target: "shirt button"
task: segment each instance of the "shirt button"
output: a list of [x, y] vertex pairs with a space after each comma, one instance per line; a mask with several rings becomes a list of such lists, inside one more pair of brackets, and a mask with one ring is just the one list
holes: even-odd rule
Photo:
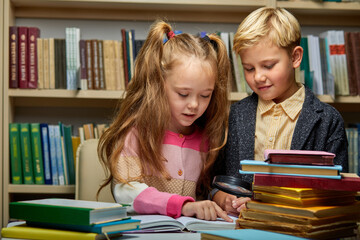
[[269, 141], [272, 142], [273, 140], [272, 136], [271, 138], [270, 136]]
[[183, 172], [180, 168], [178, 171], [178, 175], [181, 176], [182, 176]]
[[275, 120], [279, 119], [278, 118], [278, 116], [275, 116]]
[[181, 138], [185, 137], [184, 136], [184, 135], [180, 133], [179, 136]]

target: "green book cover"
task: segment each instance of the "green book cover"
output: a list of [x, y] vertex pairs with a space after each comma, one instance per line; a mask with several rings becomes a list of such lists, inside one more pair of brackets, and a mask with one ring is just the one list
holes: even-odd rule
[[35, 222], [41, 222], [59, 224], [66, 224], [89, 225], [97, 223], [106, 222], [123, 219], [123, 218], [127, 217], [126, 206], [117, 203], [113, 203], [92, 201], [79, 200], [55, 198], [50, 198], [48, 199], [30, 200], [26, 201], [12, 202], [9, 205], [9, 210], [10, 218]]
[[30, 134], [30, 125], [27, 123], [21, 123], [20, 126], [21, 153], [22, 157], [23, 175], [25, 185], [26, 184], [34, 184], [33, 170], [32, 161], [31, 145]]
[[300, 66], [300, 68], [303, 72], [304, 70], [305, 86], [306, 86], [311, 89], [313, 89], [313, 81], [310, 74], [309, 55], [308, 45], [308, 41], [307, 37], [302, 37], [300, 43], [300, 45], [303, 49], [303, 57]]
[[22, 172], [22, 163], [20, 145], [20, 133], [19, 124], [17, 123], [10, 123], [9, 126], [9, 135], [10, 155], [11, 176], [11, 183], [14, 184], [21, 184], [23, 183]]
[[69, 184], [75, 184], [75, 170], [74, 157], [72, 143], [72, 129], [71, 125], [63, 125], [63, 134], [65, 146], [65, 150], [67, 165], [68, 174], [69, 180]]
[[40, 124], [38, 123], [32, 123], [30, 124], [31, 134], [32, 159], [34, 174], [35, 184], [44, 184], [44, 174], [43, 165], [42, 146], [41, 141]]

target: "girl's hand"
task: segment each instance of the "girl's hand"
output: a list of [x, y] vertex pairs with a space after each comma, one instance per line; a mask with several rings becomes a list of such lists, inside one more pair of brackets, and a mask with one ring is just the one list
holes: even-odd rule
[[214, 196], [213, 199], [227, 214], [232, 215], [238, 217], [241, 209], [246, 207], [245, 203], [251, 199], [247, 197], [245, 198], [242, 197], [238, 198], [236, 196], [226, 193], [222, 191], [218, 191]]
[[206, 201], [188, 202], [187, 202], [183, 205], [182, 210], [182, 215], [187, 216], [196, 216], [196, 218], [206, 220], [215, 220], [219, 217], [224, 219], [224, 220], [228, 222], [232, 222], [234, 221], [230, 218], [229, 218], [225, 211], [223, 211], [215, 202], [208, 200], [204, 200]]

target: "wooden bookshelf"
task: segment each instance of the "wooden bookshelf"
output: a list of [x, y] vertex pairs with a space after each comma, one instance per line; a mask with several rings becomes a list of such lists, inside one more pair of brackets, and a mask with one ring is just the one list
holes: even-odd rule
[[[2, 215], [0, 219], [0, 227], [7, 224], [9, 215], [8, 206], [10, 201], [27, 196], [42, 194], [48, 196], [71, 195], [75, 193], [75, 186], [58, 186], [14, 185], [9, 183], [9, 172], [10, 166], [8, 149], [9, 123], [21, 117], [18, 109], [34, 108], [38, 109], [49, 108], [61, 109], [59, 116], [68, 109], [77, 108], [85, 108], [89, 111], [105, 108], [111, 112], [125, 93], [121, 91], [98, 91], [94, 90], [82, 91], [10, 89], [8, 85], [9, 71], [8, 47], [9, 43], [9, 26], [15, 25], [16, 19], [26, 18], [43, 20], [50, 19], [84, 20], [145, 21], [150, 23], [161, 16], [172, 22], [228, 23], [238, 24], [252, 11], [262, 6], [285, 7], [295, 15], [303, 26], [337, 26], [360, 27], [360, 2], [338, 3], [293, 0], [289, 1], [263, 0], [154, 0], [21, 0], [3, 0], [0, 6], [2, 17], [0, 21], [0, 72], [2, 72], [0, 90], [3, 96], [0, 101], [0, 107], [2, 111], [0, 133], [2, 137], [0, 141], [1, 157], [0, 171], [3, 176], [0, 180]], [[322, 101], [327, 102], [337, 107], [341, 111], [360, 113], [360, 97], [340, 97], [333, 99], [329, 96], [318, 96]], [[231, 93], [229, 101], [239, 101], [248, 95], [244, 93]], [[46, 122], [48, 116], [46, 111], [37, 110], [36, 119]], [[74, 118], [89, 121], [88, 116], [82, 116], [71, 116], [70, 121]]]

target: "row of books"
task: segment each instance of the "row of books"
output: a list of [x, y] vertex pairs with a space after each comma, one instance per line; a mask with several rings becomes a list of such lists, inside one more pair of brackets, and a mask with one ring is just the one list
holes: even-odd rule
[[99, 124], [87, 123], [78, 128], [79, 136], [75, 136], [71, 125], [66, 125], [59, 122], [59, 124], [35, 123], [10, 123], [9, 127], [10, 157], [10, 172], [12, 184], [39, 184], [64, 185], [75, 184], [76, 152], [79, 145], [84, 141], [90, 139], [95, 139], [100, 137], [107, 127], [107, 124]]
[[76, 149], [79, 144], [72, 136], [72, 129], [71, 125], [65, 125], [61, 123], [57, 124], [35, 123], [10, 123], [9, 130], [10, 154], [11, 184], [47, 184], [60, 185], [75, 184], [75, 157]]
[[[239, 229], [249, 228], [275, 232], [313, 239], [332, 239], [346, 237], [351, 237], [356, 235], [357, 223], [360, 219], [360, 202], [356, 199], [358, 190], [360, 192], [360, 178], [354, 174], [348, 174], [342, 173], [338, 170], [329, 176], [321, 174], [321, 171], [326, 171], [333, 166], [333, 155], [314, 151], [273, 150], [265, 152], [268, 165], [275, 167], [283, 167], [283, 171], [254, 171], [253, 194], [252, 200], [247, 203], [247, 208], [241, 210], [237, 225]], [[316, 168], [317, 174], [295, 173], [291, 172], [291, 168], [308, 169]], [[332, 176], [340, 176], [332, 178]]]
[[348, 157], [349, 169], [349, 173], [355, 173], [359, 175], [360, 175], [360, 157], [359, 153], [360, 145], [360, 141], [359, 137], [360, 131], [360, 124], [356, 124], [358, 125], [354, 127], [350, 127], [346, 128], [346, 132], [348, 143]]
[[144, 40], [135, 40], [135, 30], [129, 30], [121, 29], [120, 34], [123, 40], [118, 40], [80, 39], [80, 28], [65, 28], [65, 39], [45, 38], [40, 38], [40, 29], [36, 27], [10, 26], [9, 29], [9, 66], [10, 64], [9, 85], [10, 88], [64, 89], [75, 90], [80, 89], [85, 90], [89, 89], [124, 90], [132, 75], [134, 70], [134, 61], [138, 52], [143, 44]]
[[317, 36], [313, 35], [302, 37], [301, 44], [304, 50], [303, 59], [300, 67], [301, 71], [300, 77], [300, 81], [313, 90], [315, 94], [320, 95], [328, 94], [329, 95], [350, 95], [354, 96], [360, 94], [360, 37], [360, 32], [345, 32], [342, 30], [330, 30], [321, 33]]

